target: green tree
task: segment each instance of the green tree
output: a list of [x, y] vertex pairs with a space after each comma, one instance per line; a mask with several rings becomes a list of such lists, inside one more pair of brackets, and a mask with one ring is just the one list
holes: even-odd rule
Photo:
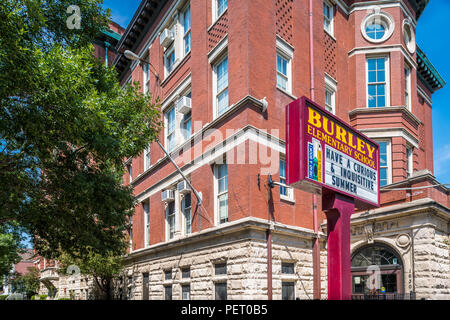
[[100, 289], [101, 294], [94, 298], [110, 300], [114, 298], [114, 280], [119, 275], [123, 268], [123, 255], [116, 255], [111, 252], [101, 255], [91, 250], [88, 250], [88, 254], [74, 258], [72, 256], [65, 253], [61, 254], [58, 260], [61, 266], [59, 273], [69, 273], [76, 270], [71, 270], [69, 266], [74, 266], [78, 267], [81, 275], [91, 276], [94, 281], [94, 288], [90, 289]]
[[[129, 228], [128, 221], [135, 203], [131, 188], [121, 185], [124, 159], [139, 155], [156, 136], [161, 126], [159, 106], [154, 104], [151, 96], [140, 93], [138, 84], [120, 88], [115, 69], [106, 66], [93, 56], [92, 40], [108, 25], [109, 13], [102, 9], [100, 0], [1, 0], [0, 5], [0, 182], [0, 226], [15, 223], [24, 228], [34, 237], [35, 248], [44, 256], [52, 259], [60, 250], [78, 259], [92, 253], [106, 256], [122, 254], [125, 247], [124, 232]], [[67, 8], [74, 4], [79, 7], [81, 15], [80, 29], [67, 28]]]
[[13, 277], [11, 281], [13, 285], [16, 289], [16, 292], [24, 293], [28, 298], [38, 293], [40, 285], [40, 279], [39, 281], [40, 274], [38, 269], [33, 267], [28, 267], [28, 273], [23, 275], [21, 274], [17, 274]]
[[0, 284], [4, 277], [10, 274], [13, 265], [19, 262], [21, 258], [19, 254], [22, 249], [20, 233], [16, 226], [9, 224], [0, 225]]

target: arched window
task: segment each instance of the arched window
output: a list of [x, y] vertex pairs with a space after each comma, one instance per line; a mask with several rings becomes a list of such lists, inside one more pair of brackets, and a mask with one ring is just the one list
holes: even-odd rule
[[367, 267], [372, 265], [383, 266], [388, 266], [397, 267], [402, 265], [401, 259], [400, 259], [395, 251], [385, 245], [377, 244], [367, 246], [363, 247], [353, 254], [351, 261], [351, 268], [360, 267]]

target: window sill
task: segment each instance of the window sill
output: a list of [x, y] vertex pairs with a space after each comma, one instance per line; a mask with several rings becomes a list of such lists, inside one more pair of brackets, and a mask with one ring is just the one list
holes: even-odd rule
[[280, 196], [280, 200], [284, 202], [286, 202], [290, 204], [294, 204], [296, 203], [295, 200], [287, 196], [281, 195]]
[[222, 16], [226, 14], [228, 10], [228, 8], [226, 8], [212, 23], [208, 28], [207, 31], [208, 32], [213, 28], [222, 17]]
[[325, 29], [324, 28], [324, 32], [329, 36], [336, 42], [337, 42], [337, 41], [333, 33], [330, 32]]
[[278, 90], [285, 94], [291, 98], [295, 100], [299, 99], [291, 93], [277, 86], [276, 89], [277, 87], [277, 91]]
[[190, 56], [191, 51], [190, 51], [181, 59], [182, 60], [175, 63], [173, 68], [171, 72], [164, 76], [164, 80], [161, 82], [160, 86], [163, 87], [167, 84], [176, 72], [176, 71], [180, 69], [182, 65], [184, 65]]

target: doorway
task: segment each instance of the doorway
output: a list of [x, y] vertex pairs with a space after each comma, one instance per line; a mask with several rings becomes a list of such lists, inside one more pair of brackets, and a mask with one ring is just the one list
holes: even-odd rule
[[370, 244], [359, 249], [352, 255], [351, 262], [352, 290], [352, 296], [356, 298], [369, 295], [384, 295], [388, 298], [393, 298], [400, 295], [404, 292], [403, 287], [403, 268], [402, 261], [398, 254], [391, 248], [382, 244]]

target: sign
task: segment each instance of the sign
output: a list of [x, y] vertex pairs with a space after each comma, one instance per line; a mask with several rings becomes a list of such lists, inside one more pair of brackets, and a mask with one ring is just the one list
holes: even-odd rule
[[286, 149], [287, 183], [293, 187], [312, 192], [337, 192], [353, 198], [357, 207], [379, 206], [379, 148], [378, 144], [351, 127], [343, 121], [305, 97], [303, 97], [286, 106], [286, 137], [287, 145]]

